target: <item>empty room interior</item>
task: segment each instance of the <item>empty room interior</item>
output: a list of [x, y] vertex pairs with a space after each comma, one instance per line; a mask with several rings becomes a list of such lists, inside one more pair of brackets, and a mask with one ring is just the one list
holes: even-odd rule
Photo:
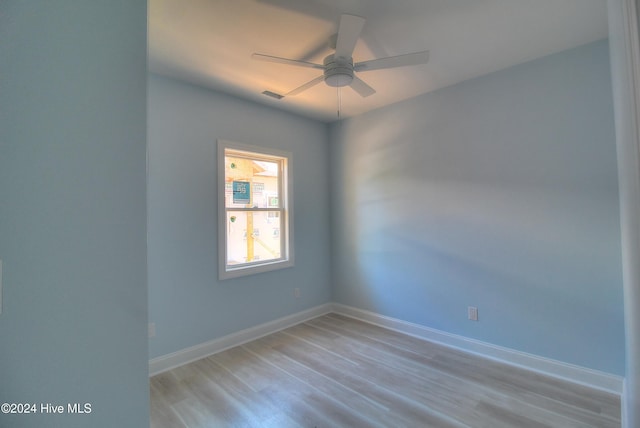
[[[3, 41], [0, 90], [5, 94], [0, 123], [7, 135], [0, 148], [0, 191], [6, 203], [0, 209], [0, 403], [37, 403], [38, 415], [0, 413], [0, 426], [129, 426], [176, 427], [233, 426], [636, 427], [640, 424], [638, 320], [638, 169], [636, 111], [628, 110], [634, 48], [624, 37], [638, 29], [625, 0], [470, 1], [360, 0], [140, 0], [59, 6], [10, 1], [0, 7], [0, 37]], [[46, 415], [40, 404], [63, 405], [65, 415]]]

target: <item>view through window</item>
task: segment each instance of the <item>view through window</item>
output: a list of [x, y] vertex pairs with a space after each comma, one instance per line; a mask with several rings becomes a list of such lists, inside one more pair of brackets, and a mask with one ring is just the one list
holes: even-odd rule
[[220, 231], [225, 243], [221, 253], [224, 263], [220, 263], [221, 271], [220, 278], [226, 278], [291, 266], [292, 262], [291, 251], [289, 242], [290, 232], [289, 222], [291, 217], [288, 173], [291, 155], [284, 152], [219, 141], [219, 155], [224, 164], [218, 167], [224, 171], [223, 189], [220, 200], [222, 208], [221, 217], [224, 229]]

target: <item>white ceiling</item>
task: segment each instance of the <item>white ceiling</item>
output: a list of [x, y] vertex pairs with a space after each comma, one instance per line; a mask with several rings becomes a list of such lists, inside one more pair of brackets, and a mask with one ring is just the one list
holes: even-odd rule
[[[338, 94], [341, 101], [341, 117], [348, 117], [481, 75], [607, 37], [606, 0], [149, 0], [149, 68], [153, 72], [208, 87], [326, 122], [337, 120]], [[321, 83], [298, 95], [276, 100], [261, 94], [265, 90], [283, 94], [322, 74], [320, 70], [252, 60], [253, 52], [320, 63], [331, 51], [327, 42], [336, 31], [342, 13], [354, 14], [367, 19], [353, 55], [354, 62], [426, 50], [430, 51], [429, 63], [422, 65], [358, 73], [359, 77], [377, 90], [376, 94], [363, 99], [347, 86], [338, 90]]]

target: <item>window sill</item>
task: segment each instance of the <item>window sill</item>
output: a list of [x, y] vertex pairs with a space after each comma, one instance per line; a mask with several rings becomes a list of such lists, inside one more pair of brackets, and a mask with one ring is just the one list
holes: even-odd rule
[[267, 262], [260, 264], [256, 264], [248, 266], [240, 266], [236, 268], [226, 268], [225, 266], [221, 266], [219, 272], [219, 279], [222, 280], [230, 279], [268, 272], [293, 267], [294, 265], [293, 260], [280, 260], [278, 261]]

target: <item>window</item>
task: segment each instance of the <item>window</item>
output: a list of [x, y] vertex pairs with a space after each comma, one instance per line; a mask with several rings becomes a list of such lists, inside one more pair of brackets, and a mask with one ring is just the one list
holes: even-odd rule
[[289, 172], [291, 167], [291, 153], [218, 140], [218, 163], [219, 185], [218, 191], [219, 213], [219, 278], [225, 279], [293, 266], [292, 229], [292, 196]]

